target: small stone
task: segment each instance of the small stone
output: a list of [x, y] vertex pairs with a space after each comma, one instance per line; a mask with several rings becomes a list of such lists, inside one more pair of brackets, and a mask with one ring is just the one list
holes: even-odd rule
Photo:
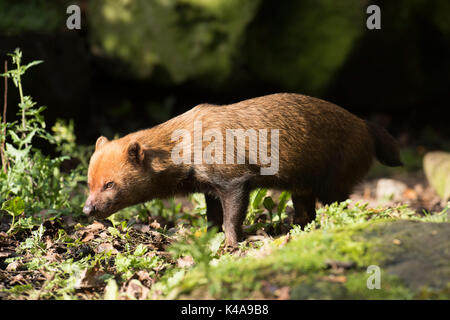
[[392, 179], [381, 179], [377, 181], [376, 190], [376, 195], [377, 199], [387, 199], [395, 201], [401, 201], [403, 194], [407, 188], [406, 184], [400, 181]]

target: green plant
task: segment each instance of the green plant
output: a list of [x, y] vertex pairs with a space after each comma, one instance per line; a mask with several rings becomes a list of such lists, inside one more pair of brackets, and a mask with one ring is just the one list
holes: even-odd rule
[[20, 215], [24, 212], [25, 205], [23, 200], [19, 197], [16, 197], [3, 202], [1, 209], [12, 215], [12, 220], [10, 228], [8, 231], [9, 234], [16, 226], [15, 218]]
[[213, 226], [210, 230], [206, 231], [202, 229], [197, 230], [197, 232], [191, 233], [171, 245], [169, 251], [173, 253], [176, 259], [177, 258], [188, 255], [192, 257], [195, 263], [203, 269], [207, 273], [209, 269], [210, 261], [217, 257], [217, 253], [225, 238], [223, 233], [217, 233], [217, 228]]
[[147, 248], [141, 244], [139, 244], [132, 253], [128, 250], [123, 253], [118, 253], [115, 258], [115, 262], [116, 271], [122, 275], [122, 279], [129, 279], [136, 271], [141, 270], [148, 270], [150, 275], [154, 273], [153, 269], [162, 264], [162, 260], [157, 256], [153, 256], [147, 255]]
[[[8, 122], [4, 118], [0, 123], [0, 129], [1, 134], [0, 144], [2, 159], [2, 166], [0, 172], [0, 201], [2, 210], [13, 216], [13, 222], [10, 231], [21, 225], [20, 221], [14, 221], [17, 216], [28, 217], [36, 213], [60, 214], [66, 212], [81, 211], [80, 198], [70, 196], [72, 192], [78, 187], [79, 182], [85, 180], [83, 172], [84, 167], [80, 166], [69, 173], [61, 172], [61, 164], [75, 154], [76, 144], [75, 144], [72, 124], [66, 125], [59, 121], [55, 126], [53, 135], [47, 131], [43, 113], [46, 107], [37, 105], [30, 96], [25, 95], [22, 85], [22, 78], [28, 69], [43, 62], [38, 60], [27, 64], [22, 64], [22, 52], [18, 48], [10, 55], [15, 68], [11, 70], [7, 70], [1, 76], [11, 79], [19, 92], [18, 120]], [[53, 158], [42, 153], [40, 149], [36, 148], [34, 143], [37, 138], [41, 143], [45, 143], [55, 146], [56, 151], [64, 154]], [[78, 157], [83, 158], [80, 151], [78, 151]]]
[[[250, 194], [250, 198], [247, 216], [246, 220], [246, 224], [255, 226], [254, 227], [259, 228], [257, 226], [268, 225], [259, 223], [255, 224], [257, 217], [264, 212], [264, 209], [267, 210], [270, 224], [275, 224], [277, 229], [280, 230], [281, 225], [283, 217], [285, 217], [285, 212], [291, 195], [288, 191], [283, 191], [280, 195], [278, 199], [278, 204], [274, 201], [271, 195], [268, 195], [268, 190], [264, 188], [260, 188], [255, 190]], [[273, 212], [276, 207], [277, 216], [274, 220]]]
[[256, 216], [264, 211], [262, 208], [263, 202], [267, 193], [267, 189], [263, 188], [259, 188], [254, 190], [250, 193], [249, 202], [249, 204], [246, 221], [247, 224], [251, 225], [255, 223]]

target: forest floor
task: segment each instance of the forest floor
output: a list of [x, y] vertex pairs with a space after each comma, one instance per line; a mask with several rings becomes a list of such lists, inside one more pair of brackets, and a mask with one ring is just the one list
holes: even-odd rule
[[[370, 177], [359, 185], [348, 201], [325, 207], [318, 205], [316, 220], [305, 230], [289, 224], [293, 209], [289, 204], [281, 216], [282, 224], [274, 218], [271, 222], [264, 207], [256, 213], [253, 221], [244, 227], [248, 238], [234, 251], [225, 250], [223, 233], [206, 232], [204, 206], [197, 197], [160, 203], [155, 207], [144, 207], [150, 214], [141, 218], [129, 215], [125, 220], [119, 213], [112, 220], [92, 221], [82, 216], [47, 217], [41, 226], [8, 234], [11, 220], [3, 216], [0, 226], [0, 299], [279, 299], [407, 299], [450, 298], [450, 209], [443, 204], [428, 183], [422, 171], [397, 172], [386, 178]], [[268, 192], [276, 200], [278, 194]]]

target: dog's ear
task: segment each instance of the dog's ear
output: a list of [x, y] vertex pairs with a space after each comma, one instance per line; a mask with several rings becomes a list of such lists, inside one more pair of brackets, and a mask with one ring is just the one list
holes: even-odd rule
[[144, 150], [139, 142], [135, 141], [132, 141], [128, 146], [128, 158], [131, 162], [139, 164], [142, 164], [144, 160], [145, 156], [145, 154]]
[[96, 152], [98, 150], [108, 142], [110, 141], [106, 138], [107, 137], [101, 136], [97, 139], [95, 147]]

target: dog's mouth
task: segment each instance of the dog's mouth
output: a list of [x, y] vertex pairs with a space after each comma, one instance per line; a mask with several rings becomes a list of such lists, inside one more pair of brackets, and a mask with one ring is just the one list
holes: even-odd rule
[[91, 213], [87, 216], [97, 219], [104, 219], [108, 217], [114, 213], [115, 212], [104, 212], [96, 211]]
[[120, 203], [116, 203], [114, 204], [110, 204], [100, 210], [95, 210], [89, 213], [88, 216], [97, 219], [104, 219], [119, 211], [120, 210], [126, 206], [122, 206]]

